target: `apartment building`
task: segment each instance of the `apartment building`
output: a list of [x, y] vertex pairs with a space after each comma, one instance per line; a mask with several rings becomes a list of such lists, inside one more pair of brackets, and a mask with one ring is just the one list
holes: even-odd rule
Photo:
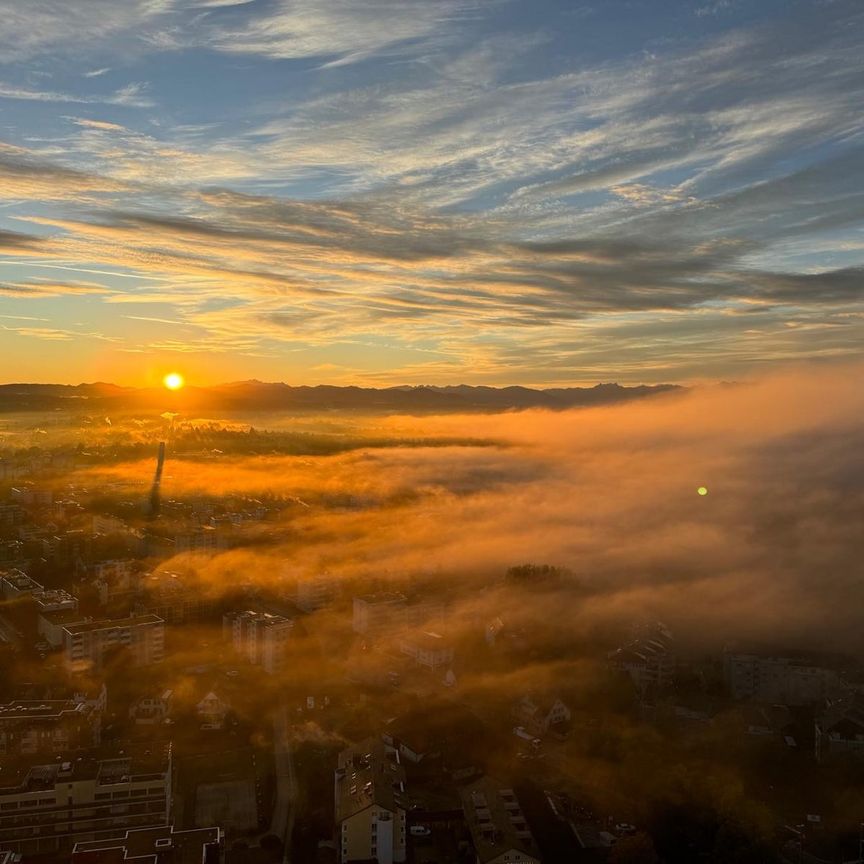
[[724, 656], [724, 677], [733, 699], [799, 706], [821, 702], [843, 691], [843, 683], [838, 670], [822, 665], [813, 658], [794, 652], [781, 654], [753, 651], [744, 653], [726, 652]]
[[229, 613], [223, 616], [223, 635], [231, 639], [235, 650], [248, 658], [251, 663], [262, 666], [268, 673], [273, 674], [280, 671], [283, 667], [289, 641], [293, 630], [294, 622], [289, 618], [260, 611], [246, 611]]
[[396, 592], [382, 592], [374, 594], [369, 594], [353, 598], [353, 631], [360, 634], [372, 634], [396, 625], [398, 617], [407, 606], [407, 599], [404, 594]]
[[298, 579], [292, 598], [295, 605], [303, 611], [309, 613], [319, 610], [329, 605], [335, 597], [337, 592], [337, 583], [334, 577], [326, 573], [322, 573], [310, 577]]
[[0, 705], [0, 755], [7, 756], [46, 753], [54, 754], [82, 748], [90, 748], [99, 744], [101, 728], [101, 711], [92, 703], [70, 699], [57, 700], [16, 700]]
[[477, 864], [540, 864], [540, 853], [513, 789], [489, 777], [484, 777], [463, 788], [460, 793], [466, 822], [469, 829], [476, 854]]
[[162, 826], [170, 822], [171, 780], [171, 749], [132, 750], [130, 745], [124, 745], [125, 749], [108, 755], [98, 751], [70, 755], [67, 760], [45, 762], [33, 756], [4, 761], [0, 784], [0, 848], [13, 850], [25, 855], [52, 855], [57, 860], [67, 860], [75, 843], [114, 837], [129, 829]]
[[121, 864], [129, 861], [147, 864], [158, 862], [162, 864], [183, 864], [188, 861], [197, 864], [219, 864], [225, 860], [224, 832], [218, 827], [177, 830], [172, 826], [166, 825], [160, 827], [136, 829], [125, 832], [121, 837], [79, 842], [75, 844], [72, 853], [71, 864]]
[[3, 599], [8, 600], [16, 600], [43, 590], [43, 586], [21, 571], [17, 569], [12, 569], [4, 572], [0, 581], [0, 589]]
[[454, 650], [451, 644], [440, 634], [433, 632], [420, 631], [407, 634], [399, 638], [399, 648], [402, 653], [408, 655], [417, 665], [434, 671], [452, 664], [454, 657]]
[[400, 763], [398, 754], [388, 749], [380, 739], [371, 738], [344, 750], [339, 755], [335, 778], [335, 803], [336, 839], [340, 864], [348, 862], [377, 860], [378, 864], [392, 864], [406, 861], [406, 812], [408, 805], [405, 793], [405, 769]]
[[164, 621], [157, 616], [148, 614], [121, 619], [87, 622], [68, 625], [63, 630], [63, 646], [66, 664], [72, 671], [101, 670], [107, 658], [115, 651], [127, 651], [134, 666], [148, 666], [161, 662], [164, 657]]

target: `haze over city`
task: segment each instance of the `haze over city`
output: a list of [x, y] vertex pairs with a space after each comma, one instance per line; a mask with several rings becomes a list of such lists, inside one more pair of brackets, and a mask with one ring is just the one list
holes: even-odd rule
[[0, 864], [286, 864], [864, 864], [864, 254], [864, 9], [854, 0], [535, 0], [0, 0]]

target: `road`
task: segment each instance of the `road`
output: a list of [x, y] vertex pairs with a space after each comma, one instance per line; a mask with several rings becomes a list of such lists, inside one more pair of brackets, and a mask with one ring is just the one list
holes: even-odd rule
[[274, 808], [269, 833], [278, 837], [284, 842], [284, 863], [290, 862], [291, 845], [297, 797], [297, 786], [289, 735], [290, 730], [287, 707], [283, 705], [275, 713], [273, 723], [273, 737], [276, 789]]

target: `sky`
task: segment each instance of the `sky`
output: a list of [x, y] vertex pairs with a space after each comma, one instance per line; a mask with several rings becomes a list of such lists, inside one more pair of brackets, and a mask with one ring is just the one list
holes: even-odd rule
[[246, 0], [0, 0], [0, 380], [150, 384], [175, 368], [200, 385], [253, 378], [300, 384], [520, 384], [537, 386], [736, 380], [799, 360], [848, 362], [864, 343], [864, 10], [858, 0], [605, 0]]

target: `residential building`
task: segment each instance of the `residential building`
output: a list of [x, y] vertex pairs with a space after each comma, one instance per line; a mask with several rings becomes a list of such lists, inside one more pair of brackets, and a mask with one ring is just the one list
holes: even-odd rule
[[864, 757], [864, 695], [858, 691], [832, 700], [828, 700], [824, 708], [817, 716], [815, 723], [815, 754], [817, 759], [839, 755], [844, 758], [851, 756]]
[[844, 686], [838, 670], [822, 665], [810, 656], [796, 652], [768, 653], [759, 651], [739, 652], [727, 651], [724, 656], [724, 672], [726, 683], [733, 698], [737, 700], [750, 700], [796, 706], [819, 703], [842, 692]]
[[55, 753], [97, 746], [100, 742], [101, 712], [93, 705], [71, 699], [55, 700], [16, 700], [0, 705], [0, 755], [6, 756], [42, 753]]
[[513, 719], [533, 735], [537, 737], [542, 737], [555, 727], [562, 728], [571, 719], [571, 713], [568, 707], [557, 697], [547, 697], [534, 693], [529, 693], [522, 697], [513, 707]]
[[21, 571], [17, 569], [14, 569], [4, 572], [0, 581], [0, 589], [3, 599], [8, 600], [16, 600], [32, 594], [39, 591], [43, 590], [43, 586]]
[[169, 719], [173, 698], [173, 690], [167, 689], [160, 694], [143, 697], [129, 707], [129, 717], [138, 725], [152, 725], [163, 724]]
[[437, 633], [420, 631], [407, 634], [399, 638], [399, 648], [402, 653], [408, 655], [417, 665], [433, 670], [449, 666], [454, 658], [454, 651], [452, 646], [444, 637]]
[[637, 692], [643, 697], [649, 693], [668, 686], [671, 682], [676, 665], [672, 634], [663, 624], [657, 623], [647, 627], [640, 628], [635, 638], [620, 648], [610, 653], [608, 659], [612, 668], [628, 674]]
[[353, 631], [360, 634], [373, 634], [396, 625], [396, 618], [407, 605], [407, 599], [405, 595], [397, 592], [382, 592], [374, 594], [369, 594], [353, 598]]
[[204, 604], [200, 586], [193, 584], [189, 578], [175, 572], [163, 571], [141, 577], [138, 586], [141, 593], [137, 603], [138, 612], [154, 614], [171, 624], [179, 624], [198, 621]]
[[282, 616], [260, 611], [248, 611], [229, 613], [223, 616], [223, 634], [232, 639], [234, 650], [246, 656], [251, 663], [260, 665], [270, 674], [280, 671], [283, 667], [294, 623], [292, 619]]
[[91, 529], [93, 534], [109, 535], [116, 533], [123, 533], [128, 531], [129, 527], [125, 521], [119, 518], [108, 515], [95, 514], [92, 516]]
[[540, 864], [540, 853], [513, 789], [489, 777], [484, 777], [460, 789], [460, 793], [465, 817], [472, 839], [478, 864]]
[[225, 859], [224, 832], [219, 827], [178, 830], [168, 824], [159, 827], [128, 830], [120, 837], [77, 842], [72, 851], [72, 864], [121, 864], [125, 862], [138, 862], [142, 864], [221, 864]]
[[191, 527], [184, 531], [178, 532], [174, 537], [176, 553], [191, 552], [206, 552], [213, 553], [229, 547], [227, 532], [222, 529], [207, 525]]
[[392, 864], [406, 861], [406, 811], [408, 804], [405, 794], [405, 769], [400, 763], [398, 753], [388, 749], [380, 739], [371, 738], [340, 752], [335, 776], [335, 806], [336, 838], [340, 863], [377, 860], [378, 864]]
[[196, 705], [196, 713], [201, 723], [200, 729], [220, 729], [224, 728], [227, 717], [231, 710], [230, 702], [221, 697], [214, 691], [210, 689]]
[[110, 756], [98, 751], [71, 754], [66, 762], [62, 759], [46, 763], [34, 757], [5, 760], [0, 781], [0, 848], [11, 849], [26, 855], [53, 855], [55, 860], [66, 860], [76, 842], [114, 837], [128, 829], [161, 826], [170, 822], [171, 780], [171, 749], [132, 750], [130, 745], [124, 745], [124, 750]]
[[36, 607], [37, 614], [42, 612], [59, 611], [64, 611], [77, 612], [79, 599], [63, 589], [42, 589], [31, 593], [31, 598]]
[[41, 638], [52, 648], [62, 648], [64, 641], [64, 630], [67, 626], [87, 622], [89, 618], [76, 610], [68, 609], [60, 609], [58, 610], [48, 610], [40, 611], [37, 615], [37, 630]]
[[143, 615], [121, 619], [97, 621], [67, 625], [63, 631], [64, 637], [63, 644], [66, 663], [74, 671], [93, 669], [101, 670], [108, 656], [115, 651], [122, 650], [128, 652], [134, 666], [148, 666], [161, 662], [164, 657], [164, 621], [156, 615]]
[[316, 611], [329, 605], [336, 596], [337, 580], [326, 572], [306, 578], [301, 578], [297, 580], [293, 598], [295, 605], [303, 611], [309, 613]]

